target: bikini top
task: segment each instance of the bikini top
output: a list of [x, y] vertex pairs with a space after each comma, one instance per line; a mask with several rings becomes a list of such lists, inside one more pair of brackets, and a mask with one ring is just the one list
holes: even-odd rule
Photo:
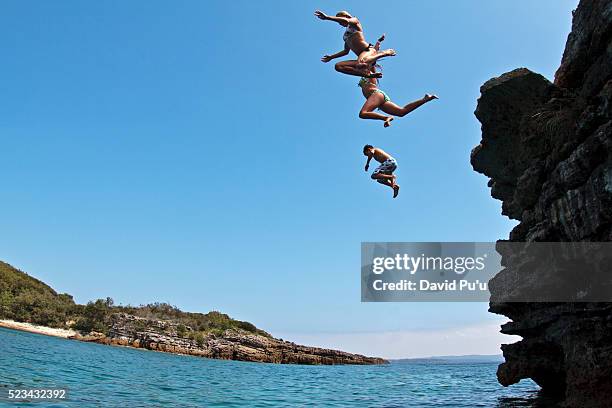
[[362, 77], [359, 82], [358, 85], [360, 87], [370, 86], [374, 85], [377, 86], [377, 85], [371, 82], [371, 78]]
[[359, 31], [356, 25], [353, 25], [349, 24], [347, 26], [343, 36], [343, 40], [346, 42], [352, 35]]

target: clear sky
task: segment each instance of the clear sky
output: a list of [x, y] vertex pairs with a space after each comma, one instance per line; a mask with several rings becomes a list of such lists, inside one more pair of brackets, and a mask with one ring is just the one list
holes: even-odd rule
[[[4, 0], [0, 20], [0, 93], [1, 181], [0, 258], [82, 301], [109, 296], [126, 305], [164, 300], [190, 311], [219, 310], [288, 339], [390, 357], [472, 352], [497, 353], [499, 318], [487, 313], [487, 304], [360, 304], [360, 241], [492, 241], [506, 236], [514, 224], [500, 215], [500, 203], [491, 199], [486, 178], [471, 171], [469, 152], [480, 140], [479, 124], [473, 115], [482, 82], [522, 65], [551, 78], [559, 64], [577, 0], [386, 1], [315, 2], [245, 1], [33, 1]], [[356, 85], [358, 78], [341, 75], [318, 59], [343, 47], [341, 26], [314, 18], [317, 7], [329, 13], [345, 8], [360, 18], [369, 41], [386, 32], [386, 46], [397, 49], [398, 56], [385, 61], [381, 87], [400, 105], [435, 91], [441, 98], [384, 128], [381, 123], [357, 119], [363, 98]], [[389, 189], [373, 182], [363, 170], [365, 142], [382, 147], [398, 159], [399, 198], [392, 201]]]

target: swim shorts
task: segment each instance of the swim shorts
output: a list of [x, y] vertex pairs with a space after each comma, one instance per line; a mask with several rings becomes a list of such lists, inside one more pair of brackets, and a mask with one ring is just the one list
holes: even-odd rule
[[393, 173], [396, 169], [397, 167], [397, 163], [395, 159], [393, 158], [389, 158], [379, 165], [374, 171], [372, 175], [373, 176], [379, 173], [389, 175]]

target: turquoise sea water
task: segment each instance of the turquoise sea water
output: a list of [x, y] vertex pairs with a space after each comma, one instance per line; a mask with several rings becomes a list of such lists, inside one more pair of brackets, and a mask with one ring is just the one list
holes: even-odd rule
[[[511, 388], [504, 388], [495, 381], [496, 363], [437, 363], [433, 361], [398, 362], [383, 366], [307, 366], [264, 364], [215, 360], [79, 342], [0, 328], [0, 407], [26, 406], [49, 407], [122, 407], [284, 407], [317, 406], [338, 407], [354, 406], [363, 407], [524, 407], [545, 406], [537, 396], [537, 386], [531, 382], [523, 382]], [[23, 403], [9, 402], [5, 399], [8, 388], [40, 388], [63, 387], [68, 389], [68, 400]]]

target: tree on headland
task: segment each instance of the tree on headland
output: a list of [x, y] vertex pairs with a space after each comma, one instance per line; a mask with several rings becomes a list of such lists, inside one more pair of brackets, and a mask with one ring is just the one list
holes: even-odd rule
[[77, 321], [73, 326], [77, 330], [88, 333], [94, 331], [106, 334], [108, 329], [108, 317], [111, 311], [112, 306], [114, 303], [111, 298], [107, 297], [105, 300], [99, 299], [94, 302], [90, 301], [83, 308]]

